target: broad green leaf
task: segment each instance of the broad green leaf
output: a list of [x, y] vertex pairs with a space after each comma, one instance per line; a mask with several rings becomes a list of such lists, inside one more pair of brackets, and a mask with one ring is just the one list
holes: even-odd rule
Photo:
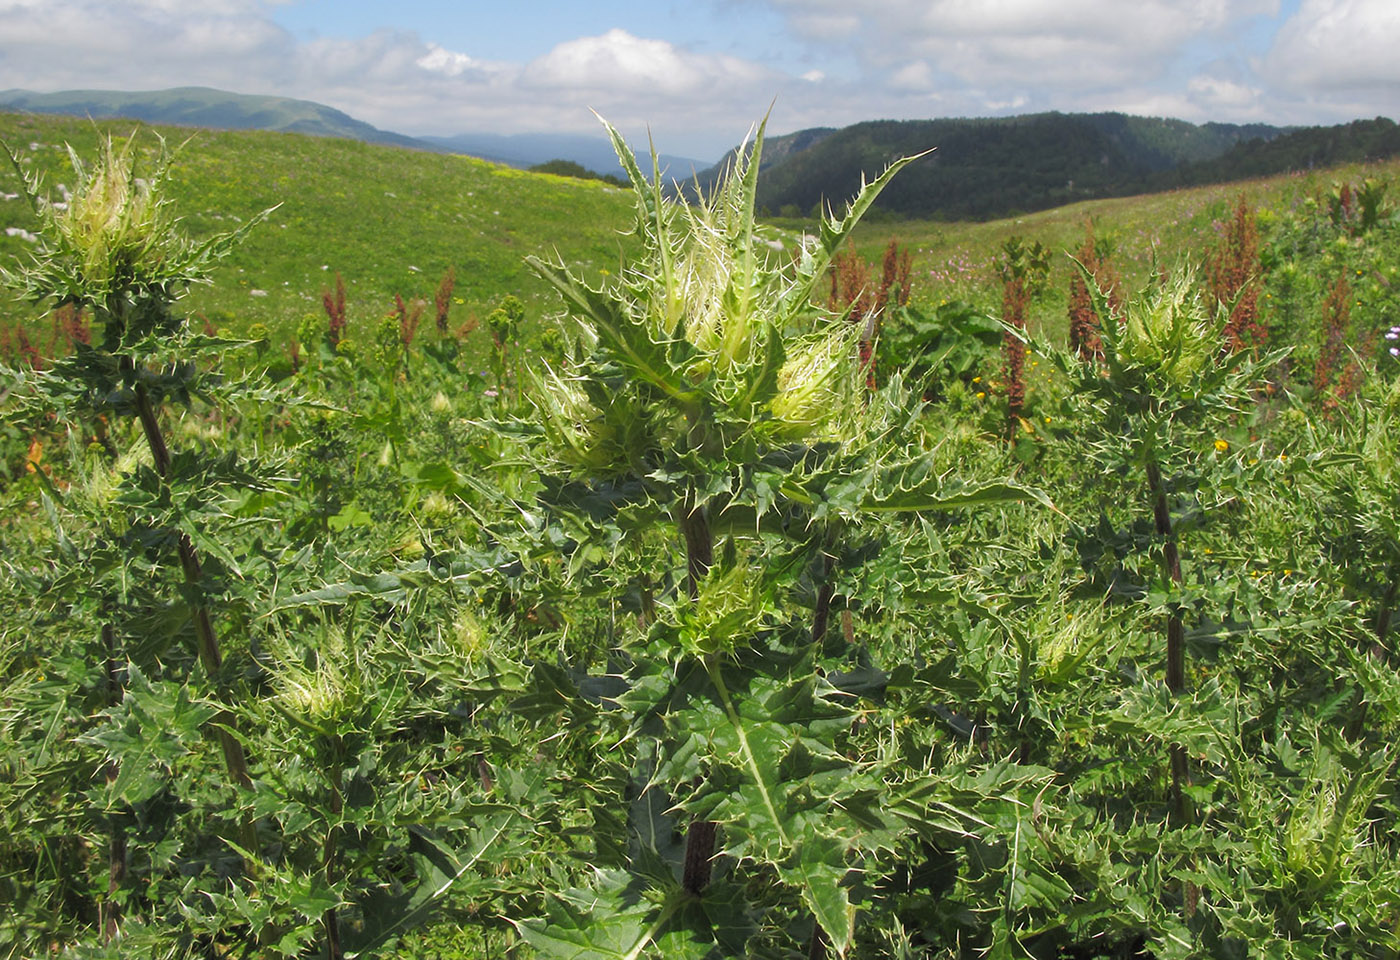
[[593, 887], [566, 891], [549, 899], [546, 918], [515, 923], [525, 941], [542, 956], [556, 960], [639, 960], [644, 957], [660, 960], [712, 960], [714, 949], [713, 937], [702, 928], [697, 936], [683, 920], [703, 919], [691, 897], [675, 885], [665, 892], [648, 888], [642, 879], [619, 870], [601, 870]]
[[870, 512], [903, 512], [948, 510], [990, 505], [1000, 503], [1033, 500], [1053, 509], [1054, 505], [1043, 491], [1003, 482], [983, 484], [967, 488], [949, 490], [947, 485], [933, 477], [915, 486], [900, 487], [888, 492], [876, 490], [860, 503], [859, 510]]

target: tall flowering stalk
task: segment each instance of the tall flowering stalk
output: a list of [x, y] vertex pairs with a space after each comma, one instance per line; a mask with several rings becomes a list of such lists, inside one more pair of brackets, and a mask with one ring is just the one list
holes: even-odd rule
[[1340, 275], [1334, 282], [1322, 306], [1322, 339], [1313, 373], [1313, 389], [1319, 397], [1327, 396], [1338, 379], [1338, 366], [1343, 354], [1350, 322], [1352, 295], [1350, 283], [1345, 275]]
[[333, 290], [328, 289], [322, 292], [322, 305], [328, 319], [327, 336], [332, 349], [338, 346], [343, 337], [347, 322], [346, 315], [346, 288], [342, 277], [338, 271], [335, 277], [335, 285]]
[[1223, 225], [1220, 240], [1208, 258], [1207, 278], [1210, 291], [1217, 304], [1229, 311], [1229, 318], [1223, 333], [1226, 346], [1232, 353], [1244, 349], [1257, 350], [1267, 342], [1268, 330], [1259, 314], [1258, 303], [1261, 268], [1258, 233], [1254, 212], [1241, 193], [1229, 221]]
[[434, 294], [435, 320], [437, 329], [440, 335], [446, 335], [448, 331], [448, 322], [453, 293], [456, 281], [454, 268], [449, 267], [443, 276]]
[[[1092, 297], [1085, 277], [1076, 271], [1071, 277], [1068, 313], [1069, 322], [1068, 333], [1070, 350], [1084, 360], [1100, 360], [1103, 354]], [[1102, 241], [1096, 239], [1092, 220], [1085, 219], [1085, 238], [1076, 255], [1076, 259], [1101, 290], [1106, 292], [1110, 310], [1120, 309], [1122, 296], [1117, 277], [1108, 259], [1108, 253]]]
[[1004, 245], [998, 268], [1003, 283], [1002, 320], [1005, 327], [1003, 338], [1003, 380], [1007, 403], [1007, 436], [1013, 436], [1020, 423], [1026, 395], [1025, 372], [1027, 319], [1031, 300], [1043, 284], [1048, 271], [1048, 252], [1039, 241], [1028, 246], [1018, 237], [1013, 236]]
[[878, 387], [875, 355], [886, 311], [891, 303], [901, 308], [907, 305], [911, 288], [910, 281], [911, 255], [907, 248], [901, 252], [896, 241], [892, 237], [883, 254], [878, 284], [871, 282], [871, 266], [854, 250], [843, 250], [834, 257], [829, 271], [830, 279], [829, 309], [843, 312], [849, 322], [859, 331], [859, 360], [869, 391]]

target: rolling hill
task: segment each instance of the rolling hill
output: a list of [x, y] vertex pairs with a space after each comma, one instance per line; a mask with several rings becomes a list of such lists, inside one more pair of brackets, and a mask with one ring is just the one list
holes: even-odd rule
[[[452, 267], [457, 278], [453, 325], [484, 314], [507, 292], [525, 299], [532, 318], [557, 308], [557, 297], [522, 263], [525, 255], [560, 256], [584, 269], [615, 269], [634, 215], [632, 193], [598, 182], [529, 173], [467, 157], [293, 133], [198, 130], [173, 163], [170, 192], [187, 231], [198, 238], [231, 229], [265, 209], [281, 204], [216, 271], [213, 285], [190, 290], [187, 309], [222, 323], [262, 322], [276, 332], [289, 332], [304, 315], [321, 313], [320, 295], [340, 272], [347, 284], [351, 328], [374, 323], [394, 306], [394, 295], [431, 300], [440, 278]], [[132, 122], [0, 112], [0, 138], [58, 195], [74, 183], [64, 144], [71, 144], [81, 157], [92, 157], [100, 134], [128, 135]], [[33, 247], [23, 234], [36, 226], [14, 173], [0, 157], [0, 263], [26, 256]], [[0, 290], [0, 324], [34, 314]], [[189, 128], [156, 128], [174, 145], [188, 139]], [[153, 152], [156, 138], [147, 131], [137, 133], [145, 155]]]
[[[448, 137], [428, 136], [420, 138], [438, 149], [465, 154], [521, 168], [526, 168], [557, 159], [573, 161], [594, 172], [624, 177], [625, 173], [614, 152], [610, 140], [603, 135], [593, 136], [548, 133], [505, 135], [482, 133], [466, 133]], [[708, 169], [710, 162], [668, 154], [659, 154], [661, 167], [673, 178], [687, 179], [695, 172]], [[638, 144], [633, 147], [640, 153], [646, 149], [645, 144]], [[649, 161], [643, 166], [649, 170]]]
[[315, 102], [281, 97], [237, 94], [205, 87], [185, 87], [157, 91], [137, 92], [81, 90], [52, 93], [37, 93], [16, 89], [0, 91], [0, 109], [95, 118], [129, 118], [149, 123], [231, 130], [262, 130], [300, 133], [427, 150], [436, 149], [426, 142], [376, 128], [340, 111]]
[[[863, 122], [837, 130], [810, 130], [775, 139], [779, 154], [764, 163], [758, 201], [771, 210], [806, 214], [819, 203], [843, 200], [857, 191], [862, 175], [871, 179], [894, 159], [936, 148], [934, 153], [910, 167], [880, 198], [876, 208], [903, 217], [947, 219], [983, 219], [1100, 197], [1141, 191], [1147, 178], [1188, 164], [1215, 159], [1243, 140], [1276, 138], [1287, 131], [1262, 125], [1192, 124], [1186, 122], [1109, 113], [1089, 115], [1048, 113], [1001, 118]], [[720, 174], [724, 163], [702, 175], [702, 182], [713, 182]]]
[[[311, 101], [281, 97], [238, 94], [205, 87], [188, 87], [144, 92], [86, 90], [40, 93], [17, 89], [0, 91], [0, 109], [101, 119], [128, 118], [150, 123], [228, 130], [260, 130], [301, 133], [439, 152], [460, 153], [522, 169], [555, 159], [570, 160], [600, 174], [622, 174], [622, 169], [606, 136], [545, 133], [506, 135], [487, 133], [464, 133], [452, 136], [411, 137], [377, 128], [330, 107]], [[685, 178], [710, 166], [712, 162], [664, 154], [660, 159], [676, 178]]]
[[[773, 138], [766, 144], [758, 201], [774, 213], [805, 217], [820, 203], [838, 203], [855, 194], [862, 177], [873, 178], [892, 160], [936, 147], [936, 152], [908, 168], [879, 198], [875, 209], [897, 217], [949, 220], [998, 218], [1093, 199], [1220, 182], [1392, 155], [1400, 151], [1400, 133], [1393, 122], [1382, 118], [1338, 126], [1294, 129], [1261, 125], [1201, 124], [1112, 113], [1085, 115], [1050, 113], [1003, 118], [865, 122], [837, 130], [817, 129]], [[700, 176], [701, 186], [714, 183], [725, 167], [725, 161]]]

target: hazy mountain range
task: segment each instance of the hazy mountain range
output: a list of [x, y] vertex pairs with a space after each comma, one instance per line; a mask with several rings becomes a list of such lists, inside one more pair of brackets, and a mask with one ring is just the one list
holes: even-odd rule
[[320, 103], [281, 97], [246, 95], [199, 87], [184, 87], [165, 90], [142, 92], [83, 90], [43, 93], [15, 89], [0, 91], [0, 108], [32, 112], [104, 118], [129, 118], [150, 123], [228, 129], [256, 129], [335, 137], [428, 150], [428, 145], [414, 138], [381, 130]]

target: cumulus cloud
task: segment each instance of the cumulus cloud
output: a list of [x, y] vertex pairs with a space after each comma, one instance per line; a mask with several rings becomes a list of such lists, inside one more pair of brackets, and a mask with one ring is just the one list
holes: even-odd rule
[[585, 37], [559, 44], [545, 55], [527, 65], [523, 77], [526, 83], [543, 88], [566, 89], [632, 94], [642, 91], [656, 91], [668, 96], [692, 97], [707, 91], [714, 92], [716, 86], [731, 87], [768, 79], [760, 66], [730, 56], [692, 54], [664, 40], [637, 37], [619, 27], [599, 36]]
[[1216, 116], [1223, 115], [1237, 116], [1256, 109], [1262, 105], [1263, 92], [1259, 87], [1225, 78], [1206, 74], [1201, 74], [1191, 78], [1186, 85], [1187, 95], [1197, 104], [1206, 109], [1194, 111]]
[[1385, 91], [1393, 99], [1400, 88], [1400, 5], [1391, 0], [1305, 0], [1279, 31], [1274, 46], [1265, 59], [1262, 70], [1272, 82], [1289, 91], [1314, 95], [1334, 91]]
[[0, 0], [0, 86], [47, 90], [81, 87], [140, 89], [188, 85], [236, 85], [244, 93], [249, 79], [259, 78], [273, 85], [286, 78], [285, 64], [295, 59], [294, 38], [268, 18], [254, 0], [209, 0], [196, 5], [174, 0], [13, 0]]
[[851, 46], [870, 67], [891, 69], [902, 86], [917, 78], [917, 63], [940, 74], [943, 81], [994, 91], [1052, 90], [1071, 94], [1124, 83], [1141, 83], [1164, 71], [1188, 44], [1204, 35], [1223, 32], [1245, 18], [1277, 13], [1277, 0], [1079, 0], [770, 0], [788, 18], [795, 31], [816, 43], [836, 37]]
[[1279, 14], [1278, 0], [985, 0], [766, 0], [812, 48], [849, 51], [861, 62], [867, 79], [884, 86], [887, 115], [918, 116], [937, 108], [942, 115], [1002, 113], [1024, 110], [1130, 109], [1133, 104], [1155, 103], [1189, 119], [1233, 119], [1211, 110], [1252, 111], [1259, 84], [1207, 75], [1188, 90], [1188, 79], [1201, 71], [1193, 62], [1205, 48], [1239, 46], [1236, 38], [1250, 27]]
[[416, 65], [428, 71], [451, 77], [459, 76], [466, 72], [480, 69], [478, 62], [467, 54], [448, 50], [434, 43], [427, 43], [427, 52], [415, 61]]
[[298, 39], [272, 19], [269, 3], [247, 0], [0, 0], [0, 87], [44, 91], [83, 88], [142, 90], [181, 86], [209, 86], [243, 93], [284, 95], [323, 102], [383, 128], [411, 134], [480, 131], [510, 133], [548, 130], [599, 133], [591, 106], [632, 136], [645, 136], [649, 124], [666, 150], [716, 157], [782, 91], [821, 84], [820, 72], [801, 79], [735, 56], [694, 51], [677, 44], [616, 29], [559, 43], [528, 62], [512, 63], [488, 59], [490, 51], [462, 50], [410, 31], [383, 29], [360, 35]]

